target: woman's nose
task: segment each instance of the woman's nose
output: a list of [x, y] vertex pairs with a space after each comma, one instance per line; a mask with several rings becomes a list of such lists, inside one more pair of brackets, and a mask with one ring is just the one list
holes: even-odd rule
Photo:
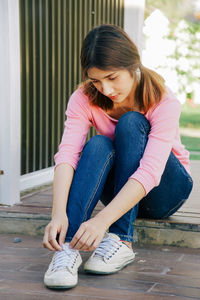
[[111, 85], [108, 83], [102, 83], [102, 93], [106, 96], [108, 96], [112, 94], [113, 93], [113, 89]]

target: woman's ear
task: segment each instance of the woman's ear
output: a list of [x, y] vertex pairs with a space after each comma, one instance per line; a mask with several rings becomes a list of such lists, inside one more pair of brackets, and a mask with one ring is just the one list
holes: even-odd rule
[[139, 82], [141, 78], [141, 72], [139, 68], [140, 67], [138, 67], [135, 72], [136, 74], [136, 78], [137, 82]]

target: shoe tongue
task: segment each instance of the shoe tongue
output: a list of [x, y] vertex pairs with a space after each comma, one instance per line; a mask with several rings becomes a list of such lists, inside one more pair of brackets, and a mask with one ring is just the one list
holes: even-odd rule
[[120, 240], [119, 236], [113, 233], [107, 233], [106, 237], [109, 237], [114, 239], [120, 241]]
[[62, 249], [64, 250], [71, 249], [69, 247], [69, 243], [65, 243], [62, 245]]

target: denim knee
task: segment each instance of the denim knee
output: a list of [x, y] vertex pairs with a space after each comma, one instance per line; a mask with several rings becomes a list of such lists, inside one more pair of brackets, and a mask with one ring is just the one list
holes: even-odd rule
[[86, 144], [83, 150], [83, 152], [87, 151], [87, 154], [92, 156], [96, 156], [101, 155], [104, 153], [109, 153], [115, 150], [114, 149], [113, 143], [111, 139], [105, 136], [101, 135], [95, 135], [97, 136], [93, 136]]
[[133, 128], [135, 128], [145, 133], [149, 132], [150, 128], [150, 126], [149, 122], [144, 115], [139, 112], [132, 111], [126, 113], [120, 118], [115, 130], [115, 134], [117, 135], [122, 129], [122, 133], [133, 132]]

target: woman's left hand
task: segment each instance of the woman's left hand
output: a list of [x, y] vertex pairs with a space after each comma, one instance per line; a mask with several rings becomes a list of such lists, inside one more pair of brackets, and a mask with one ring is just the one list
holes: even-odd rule
[[83, 223], [81, 225], [71, 241], [69, 247], [77, 250], [88, 251], [92, 251], [96, 249], [103, 238], [107, 229], [104, 223], [104, 222], [101, 221], [94, 217]]

